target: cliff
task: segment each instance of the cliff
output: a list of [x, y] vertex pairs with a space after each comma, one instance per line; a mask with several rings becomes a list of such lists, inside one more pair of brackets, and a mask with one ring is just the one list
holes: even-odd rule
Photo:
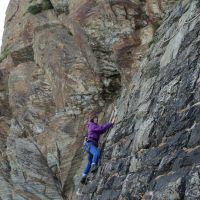
[[[115, 200], [151, 199], [156, 200], [167, 199], [174, 200], [183, 199], [190, 200], [199, 199], [200, 177], [200, 144], [199, 127], [200, 103], [199, 79], [200, 29], [200, 2], [196, 0], [171, 1], [161, 0], [108, 0], [11, 0], [7, 10], [2, 49], [0, 57], [0, 106], [1, 110], [0, 125], [0, 198], [4, 200], [48, 199]], [[94, 110], [98, 111], [101, 122], [108, 120], [113, 112], [118, 123], [104, 136], [102, 154], [100, 165], [98, 172], [85, 186], [80, 186], [79, 181], [85, 162], [82, 144], [85, 133], [85, 120], [87, 113]]]

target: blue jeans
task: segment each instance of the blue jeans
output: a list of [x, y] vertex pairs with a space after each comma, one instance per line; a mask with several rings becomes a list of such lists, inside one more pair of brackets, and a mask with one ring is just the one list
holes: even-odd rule
[[99, 158], [100, 156], [100, 152], [98, 148], [91, 142], [87, 142], [86, 144], [87, 148], [88, 162], [83, 172], [83, 176], [87, 176], [88, 175], [91, 168], [92, 163], [93, 164], [97, 165], [98, 163]]

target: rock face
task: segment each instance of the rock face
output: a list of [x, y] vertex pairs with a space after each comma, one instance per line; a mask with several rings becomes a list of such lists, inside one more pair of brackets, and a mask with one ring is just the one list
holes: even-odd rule
[[[199, 175], [200, 171], [199, 103], [200, 99], [199, 87], [200, 19], [200, 4], [198, 0], [189, 1], [185, 0], [181, 1], [149, 0], [144, 1], [132, 0], [114, 0], [110, 1], [100, 0], [38, 0], [34, 1], [22, 0], [11, 0], [7, 11], [2, 49], [0, 59], [0, 106], [1, 110], [0, 125], [0, 198], [6, 200], [45, 199], [118, 200], [149, 199], [155, 200], [166, 199], [174, 200], [181, 199], [199, 199], [200, 179]], [[101, 122], [108, 120], [114, 108], [116, 108], [116, 121], [118, 121], [104, 139], [105, 143], [98, 172], [89, 182], [86, 186], [79, 187], [79, 180], [85, 162], [83, 151], [81, 147], [85, 133], [85, 119], [88, 112], [94, 110], [99, 112]]]

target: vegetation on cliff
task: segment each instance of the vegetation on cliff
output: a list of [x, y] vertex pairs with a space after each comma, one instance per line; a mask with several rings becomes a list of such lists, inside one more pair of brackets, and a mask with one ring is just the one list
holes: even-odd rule
[[27, 12], [32, 14], [34, 15], [39, 13], [43, 11], [44, 10], [53, 9], [53, 6], [50, 0], [43, 0], [42, 3], [37, 3], [33, 1], [31, 5], [27, 8]]

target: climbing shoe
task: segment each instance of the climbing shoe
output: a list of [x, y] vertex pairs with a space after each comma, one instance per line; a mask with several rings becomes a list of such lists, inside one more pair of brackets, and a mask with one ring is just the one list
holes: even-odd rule
[[96, 164], [92, 164], [91, 169], [91, 173], [95, 173], [98, 169], [98, 166]]
[[87, 177], [85, 176], [83, 176], [80, 181], [81, 184], [86, 184]]

